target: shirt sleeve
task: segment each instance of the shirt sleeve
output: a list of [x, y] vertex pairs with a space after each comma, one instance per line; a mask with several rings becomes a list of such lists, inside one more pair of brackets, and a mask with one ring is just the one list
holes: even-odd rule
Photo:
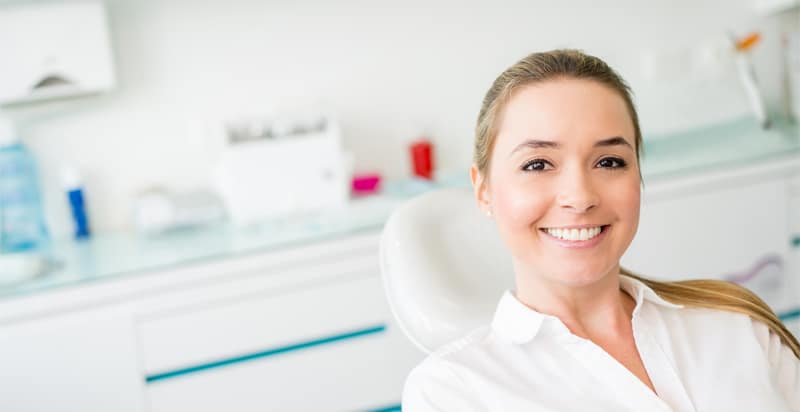
[[447, 361], [432, 356], [428, 358], [415, 368], [408, 376], [404, 386], [402, 398], [402, 411], [407, 412], [449, 412], [456, 411], [470, 412], [485, 411], [475, 394]]
[[753, 320], [753, 325], [757, 339], [764, 350], [768, 360], [770, 368], [778, 386], [779, 390], [793, 411], [800, 411], [800, 359], [797, 358], [789, 347], [783, 344], [779, 336], [771, 331], [765, 323]]

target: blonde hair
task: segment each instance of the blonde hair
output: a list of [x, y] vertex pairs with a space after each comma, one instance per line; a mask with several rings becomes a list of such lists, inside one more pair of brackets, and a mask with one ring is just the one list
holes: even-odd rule
[[[521, 86], [539, 82], [563, 79], [584, 79], [600, 83], [619, 94], [625, 102], [634, 126], [637, 163], [639, 161], [643, 146], [638, 117], [632, 100], [630, 87], [612, 68], [599, 58], [574, 50], [553, 50], [553, 51], [530, 54], [500, 74], [485, 95], [476, 124], [473, 162], [482, 176], [488, 176], [491, 154], [498, 127], [498, 116], [515, 90]], [[622, 268], [622, 274], [638, 279], [656, 292], [661, 297], [671, 302], [687, 306], [723, 310], [741, 313], [765, 324], [800, 358], [800, 344], [765, 302], [745, 288], [729, 282], [714, 280], [691, 280], [672, 282], [664, 282], [647, 279]]]

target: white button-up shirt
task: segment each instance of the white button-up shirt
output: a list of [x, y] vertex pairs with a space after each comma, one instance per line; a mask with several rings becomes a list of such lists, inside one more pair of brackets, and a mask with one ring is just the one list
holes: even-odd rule
[[800, 411], [800, 362], [767, 326], [744, 315], [725, 311], [686, 307], [667, 302], [640, 281], [620, 275], [620, 285], [637, 302], [631, 318], [635, 343], [656, 393], [593, 342], [573, 335], [558, 318], [534, 311], [521, 303], [508, 291], [502, 296], [491, 324], [445, 346], [433, 353], [412, 371], [406, 381], [403, 396], [403, 410], [411, 412], [436, 411], [460, 412], [481, 411], [527, 412], [542, 411], [672, 411], [676, 412], [737, 411], [757, 412]]

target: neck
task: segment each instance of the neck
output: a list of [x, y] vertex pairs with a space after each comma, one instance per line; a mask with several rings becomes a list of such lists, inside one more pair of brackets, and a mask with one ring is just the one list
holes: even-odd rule
[[573, 334], [587, 339], [597, 336], [615, 336], [626, 333], [630, 330], [631, 316], [636, 302], [619, 287], [619, 268], [617, 267], [595, 282], [583, 285], [574, 285], [556, 281], [537, 274], [523, 271], [515, 267], [517, 289], [515, 294], [518, 300], [527, 306], [541, 313], [554, 316], [560, 319]]

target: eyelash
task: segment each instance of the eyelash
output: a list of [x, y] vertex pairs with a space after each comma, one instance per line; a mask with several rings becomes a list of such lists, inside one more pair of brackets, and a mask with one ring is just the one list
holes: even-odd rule
[[[625, 160], [621, 158], [617, 157], [604, 157], [598, 161], [598, 165], [603, 162], [608, 161], [614, 162], [618, 165], [612, 166], [600, 167], [606, 169], [616, 170], [623, 169], [627, 168], [627, 164]], [[534, 159], [527, 162], [522, 166], [522, 170], [528, 172], [532, 172], [537, 173], [546, 171], [546, 169], [539, 168], [537, 169], [530, 169], [530, 167], [536, 164], [548, 164], [552, 165], [549, 161], [542, 159]]]

